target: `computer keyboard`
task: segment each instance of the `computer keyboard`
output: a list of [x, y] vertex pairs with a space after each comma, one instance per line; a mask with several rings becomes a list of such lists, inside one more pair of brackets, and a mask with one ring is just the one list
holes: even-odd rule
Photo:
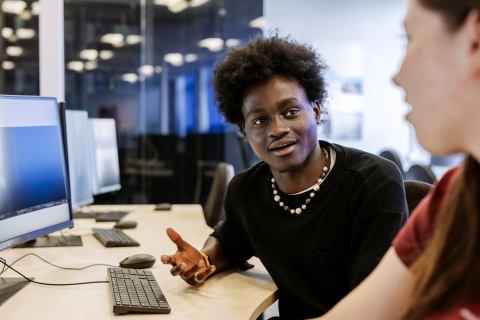
[[171, 309], [151, 271], [136, 269], [114, 268], [108, 268], [108, 274], [113, 301], [113, 312], [116, 315], [132, 312], [155, 313], [170, 313]]
[[127, 235], [119, 229], [105, 229], [93, 228], [94, 235], [104, 246], [109, 247], [116, 247], [135, 246], [139, 246], [139, 243], [134, 240]]
[[98, 222], [117, 222], [121, 220], [124, 216], [128, 214], [128, 212], [120, 211], [111, 211], [99, 215], [95, 217], [97, 223]]
[[128, 214], [128, 212], [122, 211], [113, 211], [109, 212], [90, 212], [86, 213], [80, 212], [74, 212], [73, 214], [73, 218], [76, 219], [85, 219], [92, 218], [96, 219], [96, 222], [117, 222], [121, 220], [124, 216]]

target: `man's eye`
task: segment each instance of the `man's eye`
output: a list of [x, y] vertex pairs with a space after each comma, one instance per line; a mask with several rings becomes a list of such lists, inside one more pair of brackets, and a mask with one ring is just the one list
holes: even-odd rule
[[287, 110], [286, 116], [292, 116], [298, 113], [300, 111], [297, 109], [293, 109], [288, 111]]
[[255, 119], [253, 122], [254, 125], [260, 125], [264, 123], [265, 123], [266, 119], [264, 118], [258, 118], [260, 119]]

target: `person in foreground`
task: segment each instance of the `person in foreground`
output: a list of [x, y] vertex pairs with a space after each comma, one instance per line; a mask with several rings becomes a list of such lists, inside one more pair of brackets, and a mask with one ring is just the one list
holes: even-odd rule
[[435, 320], [460, 319], [473, 320], [480, 319], [480, 94], [480, 0], [412, 0], [404, 23], [409, 41], [404, 63], [393, 81], [405, 90], [406, 100], [413, 108], [406, 118], [415, 127], [419, 143], [431, 153], [443, 155], [467, 153], [463, 165], [448, 171], [431, 192], [417, 208], [379, 265], [365, 281], [321, 319], [406, 319], [411, 320], [424, 319]]
[[255, 37], [244, 47], [232, 50], [215, 66], [213, 85], [220, 111], [230, 123], [237, 125], [261, 160], [257, 165], [236, 175], [229, 184], [225, 202], [226, 219], [217, 225], [200, 252], [188, 244], [171, 228], [166, 232], [179, 249], [174, 255], [161, 257], [162, 262], [174, 265], [171, 272], [174, 276], [180, 275], [187, 283], [194, 285], [202, 283], [210, 274], [234, 267], [245, 270], [250, 267], [246, 261], [255, 255], [260, 259], [279, 288], [279, 302], [280, 316], [289, 318], [321, 316], [364, 279], [377, 265], [406, 219], [407, 211], [401, 173], [393, 163], [372, 154], [317, 140], [317, 127], [321, 119], [321, 108], [326, 96], [323, 74], [326, 67], [320, 57], [311, 47], [277, 35]]

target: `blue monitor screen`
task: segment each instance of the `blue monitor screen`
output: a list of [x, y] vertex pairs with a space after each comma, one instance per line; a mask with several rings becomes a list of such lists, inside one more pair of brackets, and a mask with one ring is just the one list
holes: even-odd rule
[[20, 127], [0, 128], [0, 142], [2, 158], [2, 181], [0, 188], [9, 188], [2, 193], [10, 193], [9, 197], [3, 198], [0, 204], [0, 219], [5, 219], [16, 214], [22, 209], [35, 207], [50, 203], [67, 199], [66, 191], [64, 183], [65, 179], [62, 162], [62, 152], [58, 143], [58, 126], [37, 126], [35, 127]]

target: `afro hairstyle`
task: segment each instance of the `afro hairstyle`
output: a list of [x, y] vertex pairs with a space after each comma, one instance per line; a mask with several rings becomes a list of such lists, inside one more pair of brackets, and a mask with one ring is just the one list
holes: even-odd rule
[[244, 47], [233, 48], [223, 56], [222, 60], [215, 65], [213, 72], [212, 84], [219, 112], [223, 114], [227, 122], [237, 125], [239, 130], [243, 132], [242, 125], [244, 121], [242, 110], [244, 90], [253, 83], [269, 79], [275, 75], [282, 75], [297, 82], [304, 90], [310, 102], [318, 101], [324, 113], [323, 105], [327, 95], [324, 73], [328, 68], [322, 58], [310, 45], [300, 43], [289, 36], [283, 38], [277, 32], [269, 36], [259, 35], [252, 39]]

